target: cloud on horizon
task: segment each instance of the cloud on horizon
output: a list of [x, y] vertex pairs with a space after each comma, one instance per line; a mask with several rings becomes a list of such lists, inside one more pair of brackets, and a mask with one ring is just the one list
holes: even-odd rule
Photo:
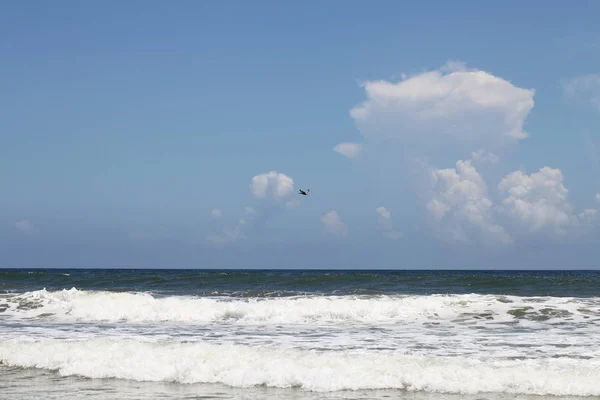
[[516, 171], [505, 176], [498, 185], [499, 192], [505, 195], [501, 203], [500, 210], [517, 223], [519, 228], [528, 233], [545, 233], [555, 236], [563, 236], [579, 228], [582, 222], [587, 221], [595, 215], [595, 211], [589, 209], [580, 214], [576, 214], [575, 207], [568, 201], [568, 189], [563, 185], [564, 178], [562, 172], [558, 169], [547, 167], [540, 168], [537, 172], [528, 175], [520, 171]]
[[[506, 164], [510, 158], [504, 156], [518, 146], [519, 142], [528, 138], [525, 122], [534, 105], [535, 89], [519, 87], [488, 72], [471, 68], [460, 62], [450, 62], [438, 69], [413, 75], [404, 74], [399, 82], [380, 80], [363, 82], [366, 99], [351, 109], [350, 114], [364, 138], [364, 143], [344, 142], [332, 147], [334, 151], [352, 160], [367, 154], [366, 160], [385, 160], [386, 165], [398, 164], [398, 168], [379, 168], [397, 183], [404, 179], [421, 186], [412, 191], [421, 202], [424, 220], [429, 221], [432, 235], [445, 242], [479, 244], [486, 246], [509, 246], [521, 240], [537, 237], [559, 239], [583, 232], [597, 222], [597, 210], [588, 208], [578, 212], [568, 199], [568, 192], [561, 169], [545, 166], [530, 175]], [[295, 205], [293, 178], [275, 170], [253, 176], [249, 188], [258, 204], [247, 210], [232, 228], [222, 228], [222, 233], [209, 237], [214, 243], [229, 243], [248, 237], [250, 230], [258, 228]], [[322, 230], [331, 235], [348, 236], [348, 228], [334, 209], [321, 216]], [[391, 212], [381, 205], [375, 210], [378, 215], [378, 227], [383, 237], [396, 240], [404, 236], [393, 228]], [[572, 94], [583, 88], [595, 88], [596, 82], [594, 75], [583, 80], [572, 80], [564, 89]], [[222, 215], [220, 209], [213, 209], [212, 216], [219, 219]], [[494, 182], [485, 176], [486, 171], [494, 176]], [[413, 168], [403, 168], [408, 162]]]
[[[556, 238], [568, 232], [576, 232], [584, 220], [589, 224], [597, 214], [590, 208], [578, 214], [568, 200], [561, 170], [547, 166], [529, 175], [503, 164], [500, 154], [511, 151], [530, 135], [525, 129], [525, 121], [534, 105], [535, 89], [521, 88], [488, 72], [470, 68], [459, 62], [450, 62], [439, 69], [403, 77], [398, 83], [381, 80], [363, 82], [366, 99], [351, 109], [350, 114], [364, 138], [360, 149], [379, 165], [385, 161], [387, 169], [396, 182], [406, 178], [416, 186], [414, 190], [430, 217], [432, 234], [442, 240], [454, 243], [477, 243], [489, 246], [507, 246], [528, 235], [551, 235]], [[485, 178], [476, 166], [485, 165], [487, 170], [493, 169], [503, 177], [489, 189]], [[572, 82], [574, 90], [580, 87], [595, 87], [596, 80], [588, 77], [585, 83]], [[442, 168], [450, 162], [455, 163], [454, 167]], [[396, 163], [399, 168], [388, 168]], [[413, 168], [401, 167], [407, 163]]]
[[433, 169], [431, 173], [433, 188], [432, 200], [427, 204], [427, 208], [434, 219], [438, 224], [438, 233], [444, 235], [446, 240], [454, 242], [476, 243], [480, 242], [487, 245], [504, 245], [512, 243], [512, 238], [505, 232], [504, 228], [496, 223], [494, 213], [492, 201], [489, 199], [485, 182], [472, 164], [470, 160], [464, 161], [458, 160], [455, 168], [439, 169]]

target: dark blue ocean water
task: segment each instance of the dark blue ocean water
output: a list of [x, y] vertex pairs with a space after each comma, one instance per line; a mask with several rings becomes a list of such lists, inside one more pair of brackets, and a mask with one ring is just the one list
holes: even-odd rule
[[600, 271], [496, 271], [482, 270], [476, 271], [454, 270], [423, 271], [407, 270], [398, 271], [384, 270], [243, 270], [93, 269], [0, 269], [0, 291], [18, 292], [42, 289], [53, 290], [69, 289], [75, 287], [80, 290], [128, 291], [152, 292], [158, 295], [191, 295], [206, 296], [213, 295], [251, 297], [272, 297], [293, 296], [301, 294], [331, 295], [386, 294], [495, 294], [529, 296], [566, 296], [587, 297], [600, 296]]

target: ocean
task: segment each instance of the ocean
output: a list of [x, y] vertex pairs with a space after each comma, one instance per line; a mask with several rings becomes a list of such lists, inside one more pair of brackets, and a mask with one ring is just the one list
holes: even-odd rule
[[600, 271], [458, 271], [214, 270], [0, 269], [0, 400], [61, 399], [435, 399], [600, 399]]

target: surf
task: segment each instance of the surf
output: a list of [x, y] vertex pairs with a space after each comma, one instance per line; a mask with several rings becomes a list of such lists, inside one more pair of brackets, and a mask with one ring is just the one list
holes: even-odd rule
[[177, 296], [158, 296], [145, 292], [84, 291], [73, 288], [68, 290], [48, 291], [44, 289], [20, 294], [3, 295], [3, 315], [15, 318], [35, 318], [42, 315], [58, 321], [73, 322], [169, 322], [189, 323], [218, 322], [276, 324], [286, 323], [303, 324], [348, 322], [365, 323], [401, 323], [405, 324], [482, 322], [488, 321], [501, 322], [521, 321], [541, 324], [548, 323], [598, 322], [600, 318], [600, 298], [532, 297], [469, 294], [465, 295], [389, 295], [367, 296], [294, 296], [283, 298], [246, 298]]
[[0, 340], [0, 362], [9, 366], [27, 368], [40, 368], [55, 371], [62, 376], [78, 375], [90, 378], [111, 378], [141, 381], [192, 383], [220, 383], [235, 387], [264, 386], [278, 388], [292, 388], [320, 392], [351, 390], [391, 389], [418, 392], [473, 394], [491, 392], [516, 394], [578, 396], [600, 396], [600, 387], [597, 383], [598, 360], [559, 359], [547, 358], [540, 359], [483, 361], [473, 357], [433, 357], [398, 354], [392, 351], [375, 353], [358, 350], [320, 351], [263, 346], [221, 345], [202, 343], [170, 342], [133, 339], [115, 339], [98, 338], [81, 341], [65, 341], [52, 339], [30, 340]]

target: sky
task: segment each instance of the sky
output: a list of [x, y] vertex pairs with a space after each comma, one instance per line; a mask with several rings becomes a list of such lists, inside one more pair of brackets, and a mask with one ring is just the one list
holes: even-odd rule
[[[255, 268], [598, 269], [600, 256], [600, 55], [600, 2], [583, 0], [569, 5], [563, 1], [500, 2], [418, 2], [134, 1], [122, 2], [28, 1], [0, 3], [0, 267]], [[309, 196], [298, 195], [298, 189], [310, 189]]]

